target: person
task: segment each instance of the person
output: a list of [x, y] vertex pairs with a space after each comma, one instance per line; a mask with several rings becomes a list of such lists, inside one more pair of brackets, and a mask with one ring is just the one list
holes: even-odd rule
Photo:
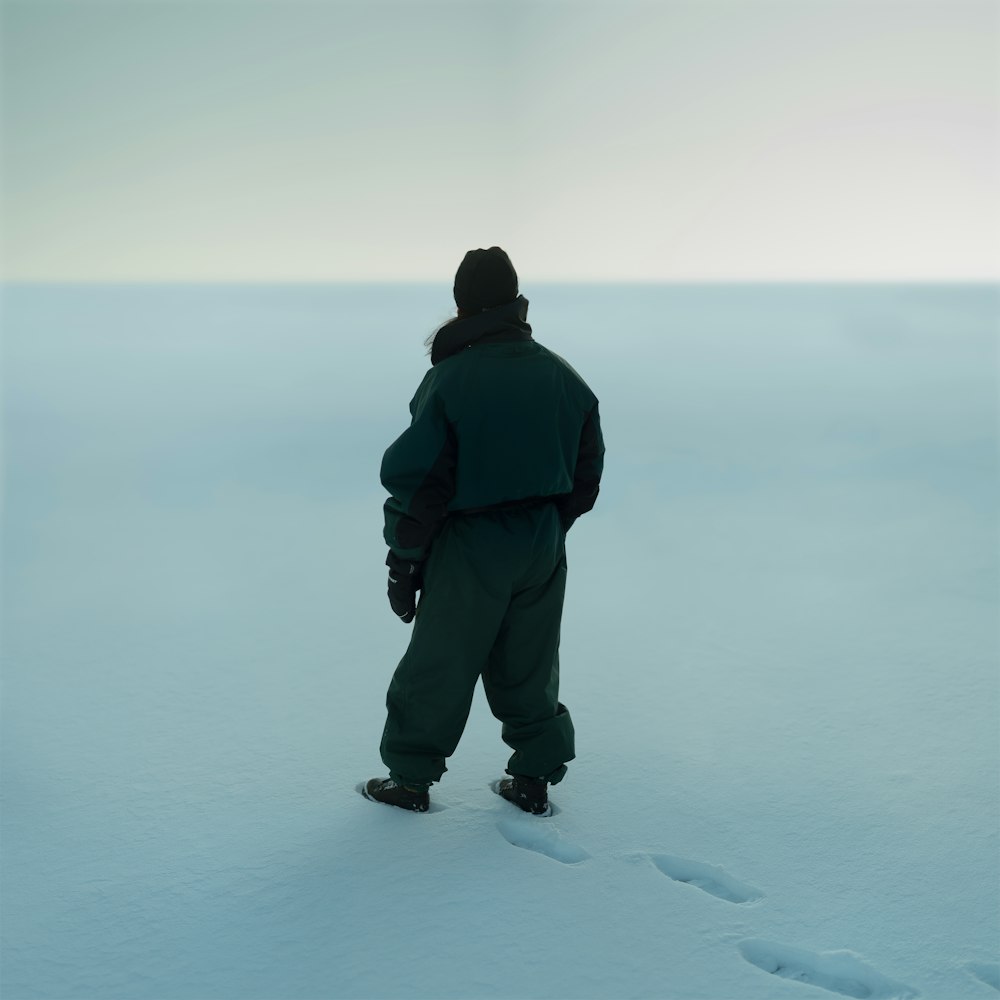
[[529, 814], [549, 815], [548, 785], [560, 782], [575, 755], [573, 726], [569, 712], [559, 700], [559, 638], [567, 571], [565, 533], [597, 500], [603, 467], [604, 447], [596, 396], [565, 361], [534, 340], [514, 268], [506, 252], [497, 246], [468, 251], [456, 272], [453, 291], [458, 314], [433, 335], [429, 368], [410, 404], [411, 424], [384, 453], [380, 480], [390, 495], [384, 506], [389, 603], [403, 623], [414, 623], [409, 644], [391, 679], [386, 699], [387, 715], [379, 751], [390, 776], [368, 780], [360, 789], [367, 799], [420, 812], [429, 809], [429, 786], [441, 778], [465, 728], [479, 677], [493, 715], [502, 722], [502, 739], [512, 750], [504, 777], [492, 788]]

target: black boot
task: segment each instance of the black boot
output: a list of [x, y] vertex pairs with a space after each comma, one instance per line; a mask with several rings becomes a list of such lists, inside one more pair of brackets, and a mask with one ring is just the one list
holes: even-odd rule
[[429, 808], [429, 795], [426, 787], [417, 787], [398, 784], [391, 778], [378, 779], [374, 777], [365, 784], [362, 793], [367, 799], [418, 812], [426, 812]]
[[545, 816], [551, 815], [547, 794], [547, 783], [544, 779], [527, 777], [522, 775], [514, 775], [496, 782], [494, 789], [499, 795], [532, 815]]

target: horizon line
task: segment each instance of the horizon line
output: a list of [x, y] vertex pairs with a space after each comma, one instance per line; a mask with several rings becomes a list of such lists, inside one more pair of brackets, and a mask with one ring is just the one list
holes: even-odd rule
[[[630, 279], [626, 278], [567, 278], [532, 280], [531, 285], [537, 287], [574, 287], [597, 286], [604, 287], [779, 286], [909, 286], [922, 285], [945, 286], [1000, 286], [1000, 276], [982, 277], [854, 277], [739, 278], [735, 277], [697, 278]], [[452, 279], [376, 278], [352, 279], [156, 278], [0, 278], [0, 287], [166, 287], [193, 286], [216, 287], [393, 287], [404, 286], [421, 287], [450, 286]]]

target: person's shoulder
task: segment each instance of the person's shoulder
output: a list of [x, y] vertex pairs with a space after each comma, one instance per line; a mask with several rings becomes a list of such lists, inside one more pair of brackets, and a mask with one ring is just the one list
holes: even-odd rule
[[448, 384], [454, 380], [467, 362], [470, 352], [466, 350], [461, 350], [437, 362], [427, 371], [425, 378], [429, 383], [439, 387]]
[[583, 378], [569, 362], [563, 357], [550, 349], [539, 344], [542, 352], [551, 359], [554, 364], [566, 373], [571, 380], [576, 382], [585, 389], [588, 393], [592, 393], [589, 386]]
[[432, 365], [425, 373], [422, 381], [417, 391], [417, 395], [425, 398], [447, 394], [451, 388], [462, 379], [462, 371], [465, 366], [463, 360], [469, 352], [461, 351]]
[[428, 368], [425, 372], [413, 395], [411, 402], [411, 411], [415, 408], [423, 408], [431, 400], [441, 393], [443, 385], [441, 364]]

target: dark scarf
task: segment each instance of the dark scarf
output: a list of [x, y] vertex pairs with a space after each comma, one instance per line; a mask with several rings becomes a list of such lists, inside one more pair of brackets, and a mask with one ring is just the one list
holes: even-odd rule
[[434, 336], [431, 352], [431, 362], [432, 366], [477, 343], [507, 342], [531, 340], [531, 327], [526, 321], [528, 301], [523, 295], [514, 300], [505, 304], [475, 315], [457, 318], [443, 325]]

